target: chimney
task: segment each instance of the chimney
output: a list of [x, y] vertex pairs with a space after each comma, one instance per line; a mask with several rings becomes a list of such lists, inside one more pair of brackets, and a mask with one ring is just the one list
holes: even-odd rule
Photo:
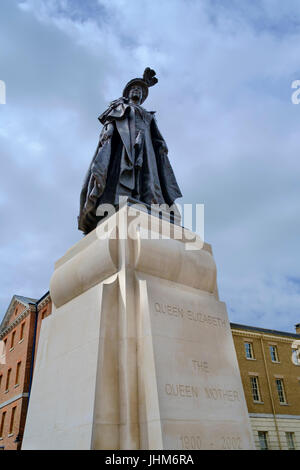
[[299, 323], [295, 325], [296, 333], [300, 335], [300, 323]]

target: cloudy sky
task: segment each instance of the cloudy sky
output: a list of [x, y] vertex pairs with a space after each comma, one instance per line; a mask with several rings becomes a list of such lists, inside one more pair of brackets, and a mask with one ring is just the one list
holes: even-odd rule
[[76, 229], [81, 186], [101, 129], [97, 118], [111, 100], [118, 98], [128, 80], [141, 75], [147, 65], [156, 70], [160, 83], [151, 89], [145, 108], [157, 111], [158, 125], [168, 144], [170, 159], [184, 197], [178, 203], [205, 203], [205, 239], [212, 245], [217, 266], [220, 296], [227, 304], [230, 321], [256, 326], [293, 332], [295, 323], [300, 323], [300, 258], [299, 254], [300, 224], [300, 107], [291, 102], [293, 80], [300, 79], [300, 4], [297, 0], [105, 0], [0, 0], [0, 80], [5, 81], [7, 90], [6, 105], [0, 105], [0, 205], [1, 217], [0, 248], [0, 321], [4, 315], [13, 294], [39, 298], [47, 291], [54, 264], [83, 235]]

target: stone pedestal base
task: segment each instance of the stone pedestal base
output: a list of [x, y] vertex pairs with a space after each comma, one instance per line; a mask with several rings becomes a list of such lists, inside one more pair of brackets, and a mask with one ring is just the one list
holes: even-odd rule
[[189, 240], [190, 232], [131, 207], [124, 206], [73, 247], [56, 264], [50, 287], [54, 313], [43, 320], [22, 449], [254, 449], [252, 435], [237, 361], [225, 304], [217, 299], [216, 269], [209, 244], [197, 250]]

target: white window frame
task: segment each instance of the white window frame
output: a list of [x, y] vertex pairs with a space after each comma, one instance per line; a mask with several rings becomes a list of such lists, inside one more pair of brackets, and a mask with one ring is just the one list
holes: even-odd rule
[[[275, 378], [276, 387], [279, 400], [279, 403], [282, 404], [287, 404], [286, 396], [285, 392], [285, 388], [283, 378]], [[280, 383], [280, 388], [279, 386]]]
[[[254, 376], [250, 376], [251, 389], [253, 402], [256, 403], [261, 403], [261, 396], [259, 382], [258, 377], [253, 375]], [[255, 394], [255, 393], [257, 394], [258, 398], [257, 400], [254, 396]]]
[[[278, 363], [279, 361], [280, 363], [279, 358], [277, 345], [274, 345], [270, 344], [269, 347], [269, 349], [271, 357], [272, 362]], [[275, 359], [273, 357], [272, 350], [273, 348], [273, 351]]]
[[[245, 351], [246, 359], [254, 359], [254, 351], [252, 342], [246, 341], [244, 341], [244, 347]], [[247, 348], [247, 345], [249, 345], [249, 348]], [[248, 353], [249, 351], [249, 355], [248, 357]]]
[[286, 437], [288, 450], [296, 450], [295, 443], [295, 433], [293, 432], [286, 432]]
[[[258, 436], [260, 448], [260, 450], [269, 450], [268, 432], [269, 431], [258, 431]], [[262, 447], [262, 441], [265, 445], [265, 447]], [[261, 436], [263, 438], [263, 442], [261, 438]]]

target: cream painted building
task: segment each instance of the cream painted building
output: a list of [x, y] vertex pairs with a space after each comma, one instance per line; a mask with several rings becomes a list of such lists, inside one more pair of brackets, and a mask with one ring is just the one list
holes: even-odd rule
[[300, 450], [300, 324], [296, 325], [296, 334], [253, 327], [231, 323], [231, 327], [244, 389], [246, 399], [254, 436], [255, 445], [257, 449], [283, 450]]

